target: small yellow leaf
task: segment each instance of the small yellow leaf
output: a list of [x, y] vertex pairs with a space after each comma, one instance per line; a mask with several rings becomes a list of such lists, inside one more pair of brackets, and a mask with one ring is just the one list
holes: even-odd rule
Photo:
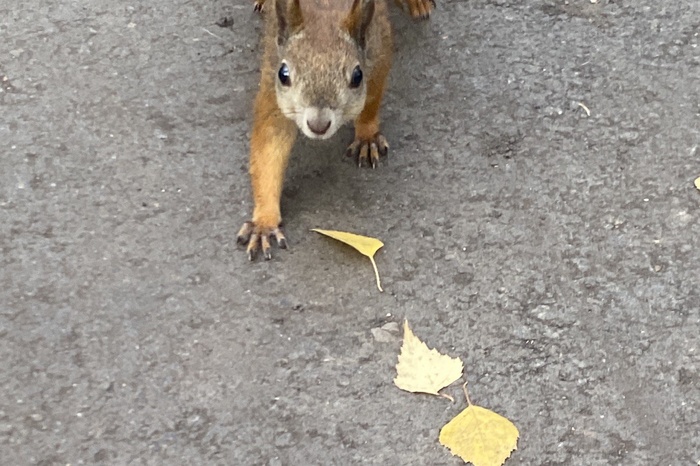
[[369, 258], [374, 269], [378, 289], [383, 292], [381, 286], [378, 270], [374, 260], [374, 256], [379, 249], [385, 245], [381, 241], [375, 238], [363, 236], [351, 233], [339, 231], [318, 229], [313, 229], [311, 230], [342, 242], [351, 246], [361, 253]]
[[440, 443], [451, 450], [452, 454], [458, 456], [466, 462], [471, 462], [475, 466], [501, 466], [510, 455], [512, 451], [516, 449], [519, 432], [513, 423], [506, 418], [490, 410], [474, 405], [470, 405], [441, 429], [439, 436]]
[[429, 349], [427, 345], [417, 338], [410, 329], [407, 321], [405, 321], [403, 343], [396, 368], [398, 376], [393, 380], [397, 387], [403, 390], [416, 393], [423, 393], [444, 396], [451, 400], [453, 399], [447, 395], [442, 395], [437, 392], [457, 380], [462, 376], [463, 364], [459, 358], [452, 358], [433, 349]]
[[696, 180], [695, 178], [694, 184], [697, 189], [700, 190], [700, 178], [699, 176]]

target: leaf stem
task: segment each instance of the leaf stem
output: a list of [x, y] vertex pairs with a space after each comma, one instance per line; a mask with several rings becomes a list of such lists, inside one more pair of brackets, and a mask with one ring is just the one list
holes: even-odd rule
[[465, 381], [464, 385], [463, 383], [463, 389], [465, 396], [467, 402], [469, 406], [472, 406], [472, 403], [469, 397], [469, 395], [467, 389], [468, 381]]
[[380, 281], [380, 279], [378, 269], [375, 261], [373, 257], [369, 256], [371, 262], [373, 267], [376, 279], [377, 286], [380, 292], [384, 291], [381, 286]]

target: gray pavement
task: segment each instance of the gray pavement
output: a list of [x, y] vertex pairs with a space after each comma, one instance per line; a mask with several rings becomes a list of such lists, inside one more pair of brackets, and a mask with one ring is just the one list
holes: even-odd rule
[[[458, 383], [448, 389], [457, 402], [402, 392], [392, 385], [400, 339], [371, 330], [407, 318], [420, 338], [465, 362], [472, 401], [508, 416], [521, 430], [520, 446], [507, 465], [697, 465], [700, 460], [700, 197], [692, 182], [700, 173], [700, 5], [697, 0], [525, 0], [443, 0], [429, 23], [415, 24], [395, 11], [397, 54], [382, 115], [392, 154], [378, 170], [358, 170], [342, 153], [352, 134], [350, 127], [325, 144], [299, 141], [288, 174], [283, 203], [290, 251], [277, 251], [273, 261], [249, 263], [233, 237], [252, 209], [247, 174], [249, 111], [257, 86], [260, 21], [247, 1], [197, 0], [0, 1], [0, 464], [7, 465], [149, 464], [158, 465], [460, 465], [437, 441], [438, 429], [465, 406]], [[387, 244], [376, 256], [386, 293], [377, 293], [368, 260], [308, 230], [315, 227], [341, 229], [379, 237]], [[230, 28], [214, 25], [224, 15], [235, 19]]]

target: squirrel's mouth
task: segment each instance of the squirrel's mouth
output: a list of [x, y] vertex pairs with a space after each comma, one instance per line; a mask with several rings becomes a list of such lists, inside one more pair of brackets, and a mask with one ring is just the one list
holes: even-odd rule
[[331, 137], [336, 133], [339, 126], [338, 122], [339, 120], [334, 110], [329, 108], [325, 108], [309, 107], [300, 112], [296, 118], [296, 122], [299, 128], [305, 135], [311, 139], [327, 139]]

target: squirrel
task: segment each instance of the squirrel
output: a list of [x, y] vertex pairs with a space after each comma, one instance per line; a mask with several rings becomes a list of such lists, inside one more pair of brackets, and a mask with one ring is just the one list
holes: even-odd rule
[[[272, 0], [275, 6], [266, 15], [260, 83], [254, 106], [254, 120], [250, 143], [250, 174], [254, 201], [253, 220], [246, 221], [237, 234], [237, 243], [247, 245], [248, 259], [253, 260], [260, 249], [266, 259], [271, 259], [271, 239], [275, 240], [281, 249], [287, 248], [287, 242], [281, 227], [282, 220], [280, 204], [284, 175], [291, 150], [299, 131], [311, 139], [328, 139], [347, 122], [354, 120], [355, 137], [345, 153], [356, 158], [359, 166], [368, 165], [374, 168], [380, 157], [388, 153], [389, 143], [379, 131], [379, 108], [391, 65], [393, 47], [390, 24], [385, 0]], [[405, 4], [414, 18], [427, 18], [435, 5], [434, 0], [395, 0]], [[262, 11], [266, 0], [256, 0], [254, 10]]]

